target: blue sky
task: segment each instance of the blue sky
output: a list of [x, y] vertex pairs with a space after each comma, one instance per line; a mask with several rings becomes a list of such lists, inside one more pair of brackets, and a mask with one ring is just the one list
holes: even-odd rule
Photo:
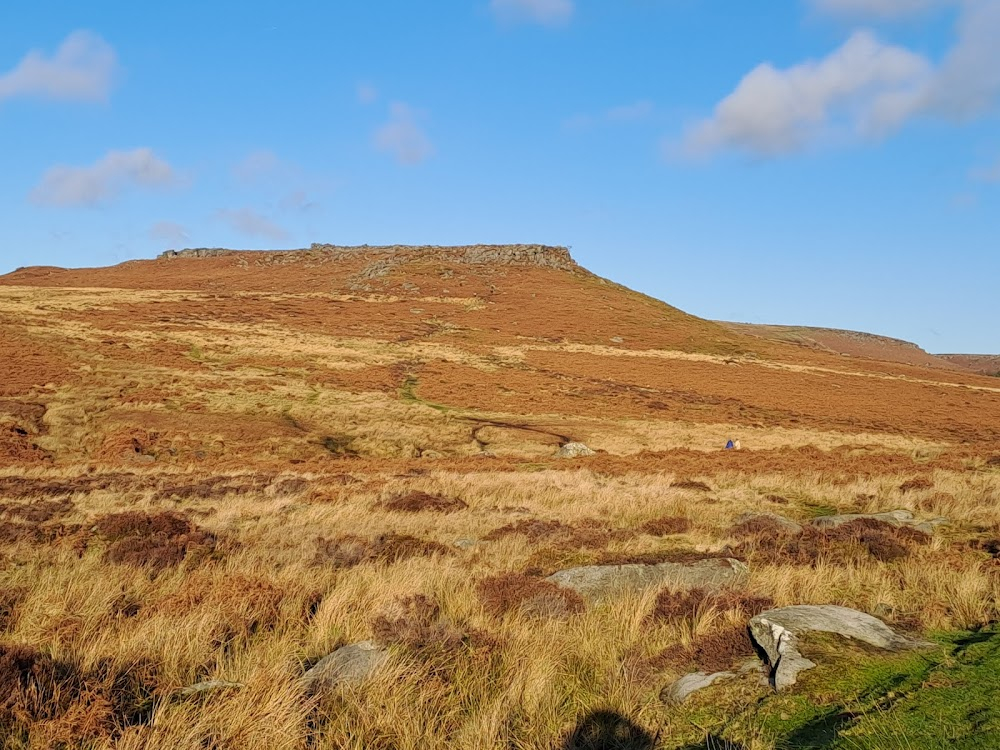
[[570, 245], [578, 262], [603, 275], [706, 318], [853, 328], [911, 339], [931, 351], [1000, 352], [996, 305], [1000, 266], [1000, 8], [998, 0], [562, 0], [314, 1], [143, 4], [106, 0], [7, 0], [0, 9], [0, 273], [25, 265], [98, 266], [187, 246], [300, 247], [316, 241], [342, 244], [528, 242]]

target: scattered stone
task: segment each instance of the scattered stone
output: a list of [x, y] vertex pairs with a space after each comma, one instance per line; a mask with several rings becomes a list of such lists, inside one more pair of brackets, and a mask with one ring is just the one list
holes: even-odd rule
[[579, 442], [570, 442], [559, 448], [555, 455], [558, 458], [575, 458], [595, 455], [595, 452], [586, 445]]
[[731, 672], [718, 672], [710, 674], [700, 671], [686, 675], [664, 688], [659, 697], [665, 702], [676, 705], [683, 703], [690, 695], [711, 686], [716, 682], [734, 678], [735, 674]]
[[751, 619], [749, 625], [751, 637], [766, 654], [772, 669], [772, 685], [778, 692], [795, 684], [799, 672], [813, 668], [816, 664], [803, 656], [799, 650], [799, 638], [807, 632], [827, 632], [862, 641], [876, 647], [892, 651], [927, 647], [931, 644], [901, 636], [875, 617], [853, 609], [832, 605], [796, 605], [767, 611]]
[[323, 658], [302, 676], [308, 692], [315, 693], [345, 685], [358, 685], [370, 677], [387, 659], [388, 652], [372, 641], [365, 641], [341, 647]]
[[937, 526], [949, 523], [948, 519], [941, 517], [922, 521], [914, 518], [913, 512], [905, 510], [895, 510], [890, 512], [871, 514], [841, 514], [819, 517], [812, 519], [811, 524], [815, 527], [821, 529], [831, 529], [857, 520], [868, 519], [880, 521], [898, 527], [909, 527], [928, 534], [932, 534]]
[[804, 531], [802, 525], [782, 515], [766, 512], [758, 513], [747, 513], [740, 516], [736, 519], [735, 525], [741, 525], [759, 519], [764, 519], [784, 531], [791, 535], [801, 534]]
[[214, 691], [228, 689], [238, 689], [245, 686], [241, 683], [223, 680], [210, 680], [184, 687], [177, 691], [177, 695], [181, 697], [188, 697]]
[[669, 562], [648, 565], [636, 564], [584, 566], [560, 571], [550, 576], [546, 580], [577, 592], [587, 601], [594, 602], [613, 596], [639, 591], [656, 586], [670, 586], [677, 589], [692, 589], [697, 588], [716, 590], [746, 575], [748, 571], [746, 565], [737, 560], [729, 558], [709, 558], [690, 563], [679, 563]]

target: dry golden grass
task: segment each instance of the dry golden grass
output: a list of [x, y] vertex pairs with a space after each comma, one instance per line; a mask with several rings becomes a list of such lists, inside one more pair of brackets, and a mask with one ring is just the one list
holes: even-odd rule
[[[94, 747], [403, 748], [551, 748], [583, 712], [610, 707], [678, 742], [697, 736], [682, 710], [662, 706], [657, 693], [686, 663], [656, 658], [672, 646], [712, 642], [712, 635], [745, 624], [746, 612], [705, 605], [678, 619], [649, 620], [658, 591], [623, 597], [569, 618], [547, 619], [515, 612], [499, 616], [484, 608], [475, 584], [492, 575], [669, 551], [720, 552], [735, 519], [749, 510], [775, 511], [803, 521], [824, 508], [846, 511], [913, 510], [923, 517], [945, 512], [952, 520], [931, 542], [892, 564], [870, 559], [847, 565], [753, 565], [744, 590], [784, 603], [837, 603], [872, 611], [881, 604], [909, 629], [971, 628], [997, 618], [1000, 582], [995, 562], [968, 542], [1000, 531], [999, 475], [934, 472], [931, 487], [903, 492], [908, 475], [856, 479], [718, 474], [698, 478], [710, 491], [673, 488], [678, 476], [635, 473], [610, 478], [582, 469], [506, 473], [429, 471], [416, 476], [352, 472], [353, 484], [323, 474], [255, 476], [231, 472], [216, 478], [216, 493], [164, 493], [162, 487], [190, 487], [199, 474], [139, 472], [114, 488], [65, 494], [73, 503], [40, 524], [79, 527], [87, 544], [14, 542], [3, 546], [0, 592], [17, 592], [0, 643], [26, 646], [87, 672], [108, 661], [123, 672], [138, 664], [153, 664], [155, 704], [150, 721], [122, 728], [95, 723]], [[450, 628], [480, 635], [467, 646], [438, 652], [393, 645], [391, 660], [370, 682], [316, 702], [297, 682], [305, 666], [338, 646], [371, 638], [376, 615], [417, 594], [433, 598]], [[179, 513], [218, 539], [216, 552], [159, 570], [107, 562], [108, 543], [91, 530], [99, 518], [123, 511]], [[318, 540], [348, 534], [367, 539], [388, 532], [443, 544], [453, 552], [339, 569], [317, 559]], [[501, 526], [529, 519], [558, 522], [569, 528], [610, 532], [596, 547], [579, 547], [569, 536], [510, 534], [465, 550], [453, 546], [458, 539], [483, 539]], [[60, 732], [87, 733], [85, 714], [96, 706], [78, 695], [69, 714], [32, 724], [31, 743], [41, 747]], [[413, 490], [462, 500], [470, 507], [452, 513], [387, 511], [381, 504]], [[666, 514], [691, 519], [690, 531], [662, 537], [641, 532], [643, 524]], [[73, 481], [73, 470], [6, 471], [0, 477], [27, 476], [40, 485]], [[213, 678], [243, 685], [190, 698], [177, 697], [178, 688]], [[6, 502], [16, 509], [42, 500], [28, 495]], [[756, 700], [764, 692], [755, 687], [742, 700]]]

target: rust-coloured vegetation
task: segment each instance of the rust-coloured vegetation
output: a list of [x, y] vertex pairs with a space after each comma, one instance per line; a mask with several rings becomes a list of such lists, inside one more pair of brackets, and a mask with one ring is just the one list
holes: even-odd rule
[[402, 534], [389, 533], [380, 535], [370, 539], [354, 535], [344, 535], [332, 539], [318, 538], [317, 543], [317, 552], [314, 558], [314, 565], [327, 565], [337, 568], [348, 568], [368, 562], [389, 564], [412, 557], [419, 556], [447, 555], [452, 553], [451, 549], [437, 542]]
[[214, 552], [217, 542], [216, 535], [201, 529], [179, 514], [168, 512], [149, 514], [137, 510], [101, 516], [95, 524], [97, 534], [109, 545], [104, 554], [105, 561], [148, 569], [155, 572], [176, 566], [187, 559], [199, 560]]
[[393, 497], [381, 504], [382, 508], [388, 511], [414, 513], [427, 511], [431, 512], [448, 513], [466, 509], [468, 505], [462, 499], [418, 491], [413, 491]]
[[563, 588], [543, 579], [518, 573], [507, 573], [484, 578], [477, 585], [477, 592], [481, 603], [486, 611], [495, 616], [500, 617], [515, 612], [528, 616], [547, 617], [565, 617], [583, 612], [585, 607], [582, 599], [576, 592]]
[[100, 740], [115, 739], [126, 727], [148, 723], [151, 719], [158, 686], [158, 671], [153, 664], [146, 662], [119, 665], [106, 658], [87, 671], [71, 661], [60, 660], [30, 647], [0, 644], [0, 741], [5, 746], [28, 744], [33, 747], [76, 747]]
[[807, 525], [800, 534], [789, 530], [776, 521], [765, 517], [755, 517], [730, 529], [730, 537], [740, 540], [731, 550], [736, 554], [752, 561], [759, 561], [771, 564], [814, 565], [821, 560], [842, 564], [870, 559], [888, 563], [907, 558], [914, 549], [929, 542], [931, 536], [909, 527], [900, 527], [875, 519], [857, 519], [831, 529], [820, 530]]
[[690, 530], [691, 524], [688, 518], [681, 516], [669, 516], [669, 515], [649, 520], [640, 527], [643, 532], [653, 536], [666, 536], [685, 533]]

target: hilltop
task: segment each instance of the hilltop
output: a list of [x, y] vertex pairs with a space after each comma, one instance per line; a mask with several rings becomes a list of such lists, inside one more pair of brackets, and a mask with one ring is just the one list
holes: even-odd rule
[[[112, 461], [135, 450], [167, 463], [232, 459], [250, 454], [264, 461], [321, 461], [332, 433], [362, 455], [406, 458], [427, 454], [471, 458], [485, 451], [536, 454], [564, 438], [588, 442], [615, 455], [688, 446], [713, 447], [685, 436], [711, 425], [716, 443], [739, 431], [758, 447], [795, 444], [794, 430], [821, 431], [830, 445], [854, 443], [849, 433], [889, 443], [903, 436], [950, 444], [1000, 441], [1000, 405], [996, 382], [955, 367], [938, 367], [914, 347], [912, 356], [871, 359], [857, 355], [886, 350], [885, 339], [862, 338], [853, 358], [844, 360], [825, 332], [809, 332], [816, 346], [803, 347], [772, 331], [706, 321], [596, 276], [577, 265], [564, 248], [524, 245], [441, 248], [316, 246], [298, 251], [189, 250], [99, 269], [24, 268], [0, 278], [0, 317], [4, 330], [0, 385], [8, 427], [6, 460]], [[399, 422], [399, 435], [388, 437], [381, 425], [387, 413]], [[458, 429], [454, 415], [486, 425], [483, 430]]]

